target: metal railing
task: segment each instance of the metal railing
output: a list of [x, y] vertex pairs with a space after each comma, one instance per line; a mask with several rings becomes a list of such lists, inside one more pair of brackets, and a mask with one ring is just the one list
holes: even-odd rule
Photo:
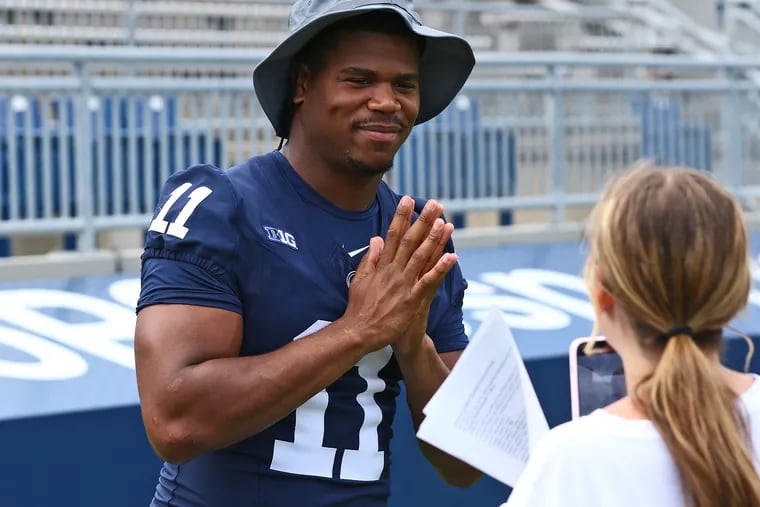
[[[641, 158], [654, 158], [664, 163], [695, 166], [712, 172], [749, 206], [760, 196], [760, 132], [753, 127], [755, 107], [749, 107], [748, 97], [757, 87], [743, 76], [760, 66], [760, 59], [552, 53], [480, 53], [475, 73], [455, 102], [440, 117], [417, 127], [398, 155], [388, 181], [397, 191], [441, 199], [451, 214], [486, 211], [501, 213], [501, 223], [541, 222], [556, 223], [578, 218], [593, 204], [604, 181], [612, 173]], [[195, 163], [212, 162], [224, 168], [276, 147], [277, 141], [255, 98], [250, 78], [224, 72], [225, 67], [252, 69], [262, 55], [250, 50], [188, 50], [109, 48], [0, 47], [0, 62], [68, 62], [70, 73], [59, 76], [0, 79], [0, 236], [46, 233], [76, 233], [80, 250], [95, 249], [98, 232], [123, 228], [144, 228], [150, 220], [162, 182], [172, 173]], [[175, 66], [216, 71], [196, 77], [151, 77], [151, 69]]]

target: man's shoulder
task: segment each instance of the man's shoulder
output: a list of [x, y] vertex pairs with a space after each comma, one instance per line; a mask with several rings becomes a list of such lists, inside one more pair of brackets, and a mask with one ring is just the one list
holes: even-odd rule
[[187, 259], [194, 258], [214, 259], [219, 264], [228, 266], [239, 250], [237, 227], [239, 219], [240, 198], [230, 182], [226, 172], [215, 166], [207, 164], [199, 164], [174, 173], [164, 185], [146, 235], [144, 258], [155, 256]]
[[[398, 203], [400, 201], [404, 194], [400, 194], [394, 190], [383, 180], [378, 188], [377, 192], [381, 199], [386, 199], [394, 203]], [[428, 200], [418, 196], [410, 195], [411, 198], [414, 199], [414, 210], [419, 213], [422, 209], [422, 208]]]
[[204, 211], [213, 210], [217, 213], [232, 214], [238, 205], [238, 194], [231, 183], [227, 172], [214, 165], [208, 164], [197, 164], [176, 172], [170, 176], [164, 184], [158, 202], [158, 217], [162, 217], [184, 210], [188, 218], [203, 215]]
[[267, 199], [277, 199], [276, 185], [272, 184], [271, 175], [276, 168], [273, 153], [256, 156], [233, 166], [224, 168], [211, 164], [196, 164], [176, 172], [170, 176], [164, 185], [158, 202], [160, 210], [175, 212], [178, 204], [189, 202], [185, 209], [192, 212], [192, 221], [200, 225], [208, 224], [212, 227], [218, 227], [225, 222], [232, 226], [235, 221], [247, 219], [244, 202], [251, 201], [261, 205]]
[[[394, 190], [383, 180], [379, 189], [379, 193], [381, 196], [391, 200], [395, 203], [398, 203], [403, 195], [398, 193]], [[414, 200], [414, 209], [416, 214], [419, 214], [430, 199], [414, 195], [408, 195]], [[445, 221], [445, 217], [443, 217]]]
[[273, 172], [277, 170], [278, 166], [277, 156], [281, 156], [275, 151], [263, 154], [254, 156], [228, 168], [224, 171], [230, 178], [234, 184], [238, 184], [248, 181], [261, 181], [269, 178]]
[[266, 203], [280, 201], [289, 190], [286, 178], [284, 178], [282, 167], [283, 161], [282, 155], [276, 151], [252, 157], [243, 162], [228, 168], [225, 172], [236, 192], [248, 203], [260, 207]]
[[228, 171], [238, 170], [261, 169], [272, 168], [278, 166], [278, 158], [283, 156], [277, 151], [271, 151], [266, 153], [255, 155], [228, 168]]
[[[395, 205], [397, 205], [403, 195], [398, 193], [394, 190], [384, 181], [382, 181], [378, 191], [379, 198], [386, 200], [391, 204], [393, 204], [393, 208], [395, 211]], [[414, 201], [414, 209], [416, 214], [419, 214], [429, 199], [420, 197], [419, 196], [409, 195]]]

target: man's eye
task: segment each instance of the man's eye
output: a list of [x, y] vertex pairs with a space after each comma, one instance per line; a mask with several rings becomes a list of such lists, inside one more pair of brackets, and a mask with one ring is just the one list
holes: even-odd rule
[[370, 80], [366, 78], [349, 78], [348, 81], [355, 84], [359, 84], [363, 85], [370, 84]]
[[413, 90], [417, 88], [417, 84], [414, 82], [402, 82], [397, 85], [400, 88], [407, 90]]

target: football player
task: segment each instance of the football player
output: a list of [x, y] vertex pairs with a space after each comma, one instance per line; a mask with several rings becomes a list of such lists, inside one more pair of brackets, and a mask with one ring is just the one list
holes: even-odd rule
[[[405, 382], [408, 403], [415, 425], [422, 421], [422, 408], [442, 382], [468, 342], [463, 327], [462, 300], [466, 286], [450, 240], [453, 227], [443, 222], [441, 204], [397, 195], [382, 180], [414, 125], [434, 117], [451, 102], [469, 75], [474, 63], [473, 51], [464, 39], [423, 26], [409, 1], [299, 0], [291, 9], [289, 36], [254, 70], [255, 93], [278, 135], [288, 141], [278, 149], [224, 171], [209, 165], [196, 165], [173, 175], [165, 185], [146, 238], [135, 341], [137, 376], [144, 425], [154, 448], [164, 460], [152, 506], [385, 506], [389, 495], [389, 444], [400, 380]], [[421, 443], [422, 451], [448, 483], [461, 486], [472, 484], [481, 474], [460, 461]]]

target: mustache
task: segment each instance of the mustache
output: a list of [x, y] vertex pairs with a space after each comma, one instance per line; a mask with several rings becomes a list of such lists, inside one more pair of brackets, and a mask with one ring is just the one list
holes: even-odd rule
[[396, 115], [375, 115], [363, 118], [356, 120], [352, 123], [352, 128], [357, 129], [362, 128], [368, 125], [377, 124], [394, 124], [404, 131], [408, 126], [408, 122]]

